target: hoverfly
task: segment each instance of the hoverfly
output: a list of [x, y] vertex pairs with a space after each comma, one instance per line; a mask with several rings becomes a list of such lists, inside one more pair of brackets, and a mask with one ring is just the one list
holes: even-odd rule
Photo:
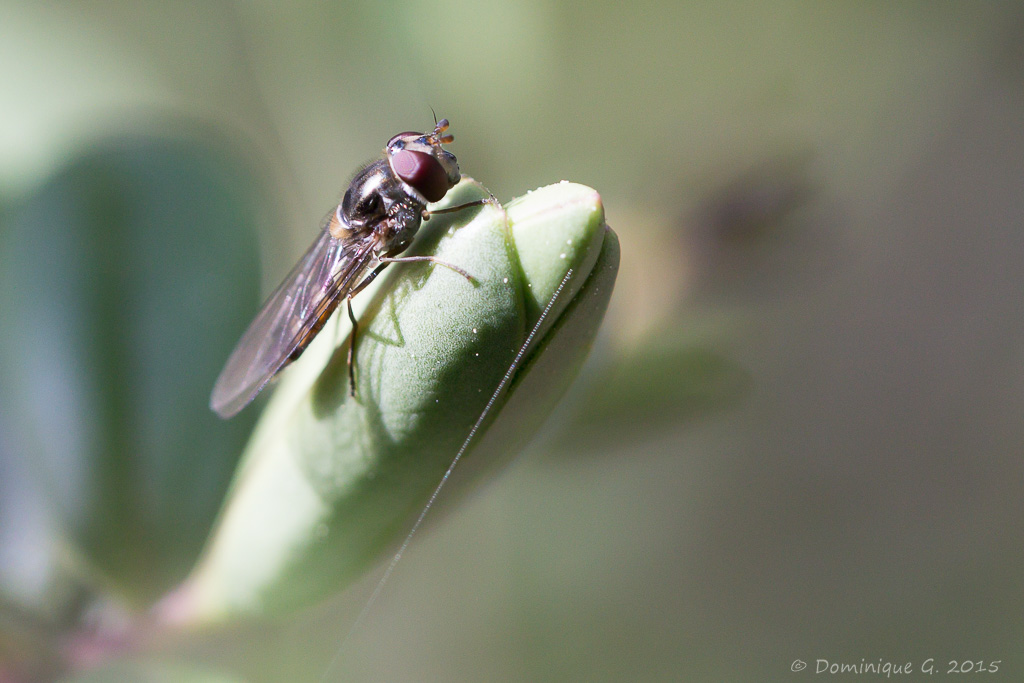
[[353, 327], [348, 352], [349, 393], [354, 396], [354, 350], [358, 326], [350, 301], [390, 263], [410, 261], [430, 261], [444, 265], [472, 280], [464, 270], [429, 256], [397, 256], [409, 246], [420, 226], [430, 215], [455, 211], [490, 201], [485, 199], [428, 213], [426, 204], [441, 200], [461, 179], [456, 157], [441, 146], [453, 142], [453, 135], [444, 134], [450, 124], [443, 118], [430, 133], [403, 132], [389, 139], [381, 158], [359, 170], [340, 203], [323, 218], [321, 234], [269, 298], [239, 341], [218, 378], [211, 395], [210, 408], [223, 418], [232, 417], [256, 397], [260, 390], [286, 366], [296, 360], [323, 327], [344, 297]]

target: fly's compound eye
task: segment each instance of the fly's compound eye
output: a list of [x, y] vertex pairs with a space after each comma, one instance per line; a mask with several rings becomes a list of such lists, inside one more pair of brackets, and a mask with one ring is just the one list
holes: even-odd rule
[[443, 198], [452, 185], [449, 181], [448, 174], [438, 160], [430, 154], [413, 150], [403, 149], [394, 153], [391, 158], [391, 165], [395, 172], [403, 181], [417, 190], [430, 202], [436, 202]]

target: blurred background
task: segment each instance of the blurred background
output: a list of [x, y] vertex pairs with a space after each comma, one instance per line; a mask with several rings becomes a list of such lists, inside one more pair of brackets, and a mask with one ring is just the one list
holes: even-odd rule
[[998, 666], [1003, 681], [1023, 677], [1024, 420], [1024, 16], [1021, 3], [729, 2], [714, 3], [452, 0], [445, 2], [126, 2], [0, 3], [0, 680], [44, 680], [58, 675], [62, 655], [87, 664], [99, 645], [67, 634], [68, 624], [117, 619], [87, 606], [98, 591], [143, 608], [184, 577], [207, 532], [258, 409], [222, 423], [205, 406], [216, 373], [261, 299], [295, 261], [355, 171], [397, 131], [429, 129], [433, 111], [451, 120], [459, 164], [503, 201], [563, 178], [596, 187], [622, 246], [622, 265], [603, 334], [579, 382], [539, 439], [508, 471], [417, 538], [367, 618], [339, 650], [380, 571], [329, 603], [285, 620], [154, 639], [89, 680], [531, 680], [797, 680], [812, 676], [817, 662], [898, 662]]

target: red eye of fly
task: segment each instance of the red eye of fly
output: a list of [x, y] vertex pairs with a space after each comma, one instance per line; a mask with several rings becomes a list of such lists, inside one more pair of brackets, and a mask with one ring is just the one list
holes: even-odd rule
[[392, 155], [391, 164], [396, 174], [405, 182], [417, 190], [430, 202], [436, 202], [443, 198], [451, 186], [448, 181], [447, 174], [438, 160], [430, 154], [411, 150], [399, 150]]

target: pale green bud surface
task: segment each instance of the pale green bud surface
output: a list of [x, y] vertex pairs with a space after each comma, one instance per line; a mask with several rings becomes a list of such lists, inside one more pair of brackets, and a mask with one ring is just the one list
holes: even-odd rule
[[[537, 190], [502, 207], [490, 204], [430, 218], [408, 254], [430, 254], [471, 274], [472, 282], [445, 266], [427, 263], [395, 264], [355, 300], [359, 331], [356, 347], [356, 397], [350, 397], [346, 363], [350, 326], [343, 304], [295, 365], [285, 371], [249, 443], [207, 550], [189, 581], [162, 603], [162, 614], [167, 620], [193, 623], [281, 613], [316, 602], [339, 589], [397, 545], [441, 479], [568, 272], [572, 270], [517, 369], [465, 456], [470, 470], [490, 469], [507, 460], [535, 431], [568, 386], [588, 352], [609, 299], [618, 264], [618, 241], [605, 224], [600, 197], [592, 188], [565, 182]], [[477, 183], [465, 179], [439, 206], [456, 206], [488, 195]]]

